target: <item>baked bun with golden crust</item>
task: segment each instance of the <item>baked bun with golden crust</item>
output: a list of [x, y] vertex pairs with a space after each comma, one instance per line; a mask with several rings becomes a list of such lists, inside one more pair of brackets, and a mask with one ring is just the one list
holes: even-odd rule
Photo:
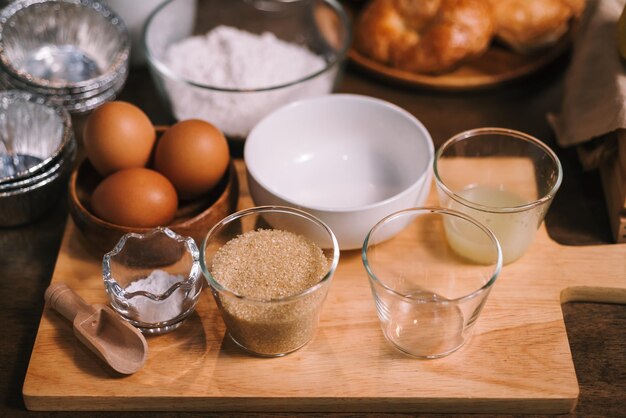
[[573, 18], [579, 17], [585, 6], [585, 0], [489, 0], [492, 6], [496, 25], [496, 38], [518, 52], [527, 53], [553, 45], [568, 31]]
[[585, 0], [564, 0], [567, 5], [571, 8], [573, 15], [574, 18], [580, 18], [585, 8], [586, 2]]
[[466, 61], [483, 54], [489, 46], [495, 30], [493, 14], [489, 3], [485, 0], [372, 0], [364, 9], [356, 22], [354, 44], [355, 48], [363, 54], [378, 61], [403, 70], [420, 73], [435, 74], [450, 71]]

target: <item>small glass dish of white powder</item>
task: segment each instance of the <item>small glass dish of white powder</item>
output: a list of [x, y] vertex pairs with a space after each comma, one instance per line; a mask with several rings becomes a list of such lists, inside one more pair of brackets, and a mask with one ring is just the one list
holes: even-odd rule
[[125, 319], [146, 334], [161, 334], [177, 329], [194, 310], [203, 286], [202, 282], [198, 248], [192, 238], [180, 236], [169, 229], [159, 227], [145, 234], [130, 233], [123, 236], [113, 250], [103, 256], [103, 271], [104, 285], [112, 307]]
[[243, 140], [255, 124], [272, 111], [296, 100], [331, 93], [336, 85], [350, 40], [350, 23], [340, 3], [334, 0], [318, 0], [287, 2], [270, 2], [275, 6], [270, 9], [261, 6], [259, 1], [210, 0], [199, 3], [196, 17], [183, 5], [192, 0], [174, 0], [164, 4], [149, 17], [144, 32], [143, 45], [152, 75], [160, 94], [177, 120], [195, 118], [202, 119], [217, 125], [230, 139]]

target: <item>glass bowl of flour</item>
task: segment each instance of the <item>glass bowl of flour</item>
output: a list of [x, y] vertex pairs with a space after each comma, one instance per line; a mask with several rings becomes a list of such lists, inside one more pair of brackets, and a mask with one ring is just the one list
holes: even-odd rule
[[244, 140], [254, 125], [272, 111], [296, 100], [332, 93], [342, 72], [351, 32], [349, 19], [337, 0], [204, 0], [169, 0], [154, 11], [148, 19], [144, 28], [142, 43], [152, 76], [161, 97], [177, 120], [196, 118], [208, 121], [220, 128], [230, 139]]

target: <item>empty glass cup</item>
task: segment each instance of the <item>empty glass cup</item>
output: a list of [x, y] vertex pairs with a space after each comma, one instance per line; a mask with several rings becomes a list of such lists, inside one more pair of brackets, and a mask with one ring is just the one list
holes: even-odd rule
[[[476, 322], [502, 266], [502, 253], [496, 237], [486, 228], [464, 214], [451, 210], [435, 208], [414, 208], [397, 212], [383, 219], [373, 227], [365, 239], [362, 251], [362, 259], [369, 278], [372, 292], [383, 333], [390, 343], [404, 353], [421, 358], [436, 358], [448, 355], [462, 346], [470, 337]], [[484, 258], [478, 263], [464, 256], [447, 240], [444, 223], [452, 223], [472, 233], [483, 247]], [[402, 229], [399, 234], [392, 236], [398, 229]]]
[[[542, 142], [532, 136], [512, 130], [499, 128], [480, 128], [461, 133], [450, 139], [440, 147], [435, 156], [434, 173], [441, 206], [462, 212], [479, 221], [495, 234], [502, 248], [505, 264], [511, 263], [523, 255], [532, 242], [536, 231], [543, 220], [550, 204], [562, 181], [562, 170], [559, 160], [552, 150]], [[448, 230], [449, 237], [458, 240], [460, 251], [463, 241], [474, 240], [468, 232], [457, 228]], [[479, 249], [474, 246], [466, 251], [466, 255], [480, 261], [482, 257]]]

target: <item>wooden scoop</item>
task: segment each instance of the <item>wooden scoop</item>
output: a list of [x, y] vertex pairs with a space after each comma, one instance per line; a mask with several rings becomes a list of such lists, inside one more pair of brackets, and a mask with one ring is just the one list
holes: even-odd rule
[[50, 306], [69, 320], [73, 322], [74, 333], [78, 339], [116, 371], [123, 374], [132, 374], [139, 370], [143, 365], [146, 359], [148, 350], [145, 338], [140, 331], [122, 318], [111, 309], [102, 305], [89, 305], [64, 283], [54, 283], [48, 287], [45, 293], [45, 300]]

